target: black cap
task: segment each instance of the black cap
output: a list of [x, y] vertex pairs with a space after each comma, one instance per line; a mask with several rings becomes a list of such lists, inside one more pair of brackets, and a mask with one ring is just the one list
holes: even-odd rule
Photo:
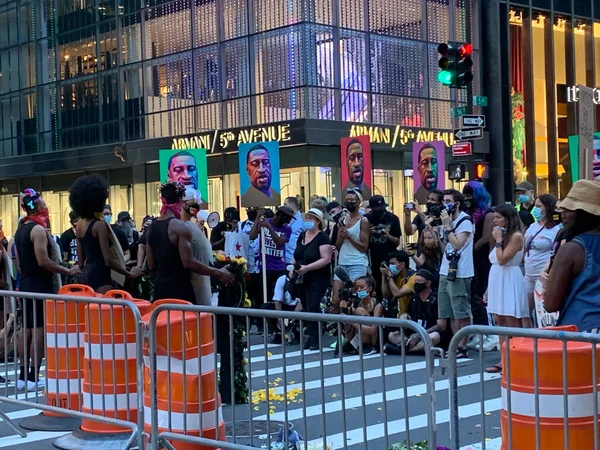
[[380, 195], [373, 195], [369, 200], [369, 206], [371, 209], [379, 207], [387, 207], [388, 205], [385, 201], [384, 197]]
[[292, 209], [289, 207], [284, 205], [277, 208], [277, 212], [280, 212], [289, 216], [293, 218], [294, 217], [294, 213]]
[[521, 191], [532, 191], [534, 190], [534, 186], [530, 183], [526, 181], [523, 181], [517, 185], [515, 190], [516, 192]]
[[342, 206], [336, 201], [332, 201], [326, 205], [326, 208], [327, 212], [332, 212], [330, 211], [336, 208]]
[[78, 219], [78, 218], [77, 214], [73, 211], [72, 210], [69, 214], [69, 218], [70, 222], [73, 222]]
[[131, 220], [131, 217], [128, 211], [123, 211], [118, 214], [117, 219], [120, 223], [120, 221], [124, 221]]

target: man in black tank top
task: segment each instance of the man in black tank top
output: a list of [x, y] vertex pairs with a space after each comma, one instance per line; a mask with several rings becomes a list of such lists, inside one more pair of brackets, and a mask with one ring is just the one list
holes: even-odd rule
[[[21, 206], [27, 215], [23, 220], [15, 235], [15, 243], [17, 266], [21, 274], [20, 291], [38, 293], [54, 294], [53, 273], [57, 273], [68, 276], [74, 276], [82, 272], [76, 267], [69, 269], [61, 266], [52, 260], [50, 237], [47, 230], [48, 224], [48, 208], [38, 192], [30, 188], [21, 193]], [[20, 360], [20, 372], [16, 387], [20, 390], [31, 390], [45, 386], [45, 381], [38, 379], [39, 371], [44, 353], [44, 300], [27, 299], [25, 294], [23, 300], [23, 337], [18, 340]], [[26, 361], [24, 354], [29, 355]]]
[[186, 223], [180, 220], [185, 186], [175, 182], [167, 182], [161, 186], [160, 192], [162, 205], [160, 217], [152, 222], [148, 232], [146, 249], [148, 266], [155, 273], [154, 300], [166, 299], [168, 298], [185, 300], [195, 304], [195, 296], [191, 281], [191, 272], [217, 278], [226, 285], [232, 284], [236, 278], [226, 269], [218, 269], [205, 265], [193, 257], [191, 230]]

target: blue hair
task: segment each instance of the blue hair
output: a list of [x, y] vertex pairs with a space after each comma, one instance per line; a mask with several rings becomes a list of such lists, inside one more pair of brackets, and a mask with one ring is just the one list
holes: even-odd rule
[[469, 181], [463, 189], [463, 193], [468, 194], [468, 191], [472, 191], [472, 196], [471, 200], [474, 205], [473, 221], [477, 223], [480, 219], [484, 217], [490, 206], [491, 202], [491, 197], [489, 193], [486, 189], [483, 184], [477, 181]]

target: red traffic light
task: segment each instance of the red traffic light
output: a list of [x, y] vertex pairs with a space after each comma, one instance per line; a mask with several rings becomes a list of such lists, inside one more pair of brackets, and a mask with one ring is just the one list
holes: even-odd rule
[[464, 44], [459, 48], [458, 53], [461, 58], [463, 58], [471, 55], [473, 51], [473, 48], [471, 44]]

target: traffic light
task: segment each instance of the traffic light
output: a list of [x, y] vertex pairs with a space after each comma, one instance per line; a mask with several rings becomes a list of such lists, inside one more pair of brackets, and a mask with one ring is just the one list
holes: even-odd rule
[[454, 88], [462, 88], [473, 81], [473, 74], [472, 72], [473, 62], [471, 57], [473, 49], [471, 44], [465, 44], [443, 43], [438, 45], [438, 52], [441, 56], [437, 64], [441, 70], [438, 74], [438, 81], [444, 85]]
[[474, 169], [475, 179], [481, 180], [485, 179], [489, 179], [489, 163], [487, 162], [483, 162], [479, 161], [474, 163]]

